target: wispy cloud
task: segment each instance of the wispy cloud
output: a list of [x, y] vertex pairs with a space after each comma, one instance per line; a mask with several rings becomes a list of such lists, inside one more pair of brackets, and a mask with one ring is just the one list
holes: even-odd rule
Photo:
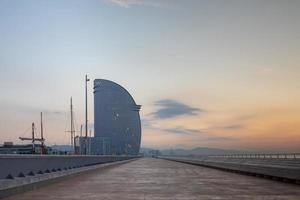
[[234, 120], [239, 121], [247, 121], [253, 119], [257, 117], [257, 114], [247, 114], [249, 115], [244, 115], [236, 117]]
[[45, 114], [49, 114], [58, 115], [66, 115], [66, 112], [59, 111], [55, 111], [48, 110], [44, 111]]
[[242, 124], [231, 124], [233, 125], [229, 125], [220, 127], [222, 129], [232, 130], [235, 129], [240, 129], [246, 127]]
[[170, 127], [164, 128], [165, 127], [160, 127], [156, 125], [154, 120], [148, 119], [143, 119], [142, 122], [143, 128], [148, 129], [160, 131], [177, 134], [187, 135], [200, 133], [204, 133], [205, 130], [201, 129], [196, 129], [190, 128], [183, 126]]
[[197, 115], [201, 112], [204, 112], [204, 110], [199, 108], [192, 107], [183, 103], [179, 102], [175, 100], [169, 99], [164, 99], [156, 102], [155, 103], [156, 106], [160, 107], [158, 110], [152, 113], [153, 116], [158, 119], [164, 119], [171, 118], [184, 115]]
[[234, 130], [243, 129], [247, 128], [247, 124], [248, 124], [250, 120], [255, 119], [257, 116], [257, 114], [247, 114], [249, 115], [244, 115], [231, 118], [224, 121], [220, 124], [216, 124], [207, 128], [210, 130]]
[[136, 5], [150, 6], [155, 7], [160, 7], [162, 4], [157, 0], [107, 0], [105, 1], [115, 5], [125, 8], [129, 8]]
[[230, 137], [216, 136], [210, 136], [205, 138], [202, 140], [209, 141], [225, 141], [236, 140], [237, 138]]
[[152, 122], [153, 121], [147, 118], [143, 118], [141, 121], [141, 123], [143, 127], [143, 128], [147, 128], [152, 129], [153, 127]]
[[198, 129], [192, 129], [181, 126], [177, 126], [179, 127], [168, 128], [162, 129], [163, 131], [177, 134], [184, 134], [182, 135], [188, 134], [192, 134], [201, 133], [202, 131]]

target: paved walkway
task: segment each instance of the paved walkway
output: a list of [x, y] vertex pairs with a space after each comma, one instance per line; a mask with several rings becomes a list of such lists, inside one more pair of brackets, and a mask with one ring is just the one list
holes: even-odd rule
[[253, 177], [196, 166], [158, 159], [150, 158], [142, 158], [128, 163], [105, 169], [101, 169], [85, 174], [74, 177], [61, 182], [32, 191], [7, 198], [6, 200], [30, 200], [34, 199], [51, 200], [116, 200], [120, 199], [131, 200], [139, 199], [160, 200], [165, 199], [176, 200], [221, 199], [238, 199], [236, 200], [251, 199], [267, 200], [274, 199], [287, 199], [300, 200], [300, 186]]

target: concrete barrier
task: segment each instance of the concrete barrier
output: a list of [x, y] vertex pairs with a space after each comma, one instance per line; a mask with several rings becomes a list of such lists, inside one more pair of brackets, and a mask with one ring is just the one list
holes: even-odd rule
[[218, 169], [246, 174], [248, 175], [252, 175], [260, 177], [269, 178], [282, 181], [295, 183], [300, 184], [300, 159], [294, 159], [282, 161], [274, 160], [275, 161], [269, 160], [256, 160], [250, 159], [252, 160], [242, 159], [223, 159], [203, 157], [203, 158], [176, 157], [175, 157], [159, 157], [159, 158], [190, 164], [196, 165]]
[[117, 161], [98, 164], [87, 166], [65, 170], [52, 172], [51, 173], [37, 174], [33, 176], [31, 175], [23, 177], [16, 177], [12, 179], [0, 179], [0, 199], [20, 193], [25, 192], [32, 190], [67, 179], [67, 178], [72, 177], [79, 175], [83, 173], [88, 173], [102, 168], [106, 168], [115, 166], [137, 159], [134, 157], [126, 157], [127, 159], [123, 159], [123, 156], [122, 161]]
[[92, 156], [70, 155], [66, 156], [56, 155], [0, 155], [0, 179], [12, 179], [18, 177], [35, 176], [33, 175], [40, 174], [49, 173], [53, 172], [60, 171], [87, 166], [125, 160], [137, 157], [135, 156]]

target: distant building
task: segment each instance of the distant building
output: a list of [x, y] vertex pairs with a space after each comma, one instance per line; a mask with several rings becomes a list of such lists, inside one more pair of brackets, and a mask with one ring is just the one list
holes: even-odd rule
[[13, 142], [4, 142], [3, 146], [0, 146], [0, 154], [32, 154], [32, 146], [31, 144], [27, 145], [14, 145]]
[[82, 155], [85, 150], [85, 144], [87, 144], [87, 153], [94, 155], [106, 155], [115, 154], [119, 155], [124, 154], [133, 155], [137, 155], [139, 152], [141, 140], [141, 124], [139, 112], [141, 106], [136, 104], [134, 100], [127, 90], [118, 84], [108, 80], [100, 79], [96, 79], [94, 82], [94, 137], [88, 137], [86, 142], [84, 137], [77, 137], [75, 140], [75, 149], [76, 153], [80, 152]]
[[99, 154], [137, 154], [139, 153], [141, 138], [141, 125], [139, 111], [141, 106], [136, 104], [134, 100], [127, 90], [121, 86], [109, 80], [97, 79], [94, 82], [94, 118], [95, 138], [93, 143], [92, 141], [92, 153]]
[[[32, 146], [32, 144], [28, 144], [22, 145], [18, 144], [16, 145], [12, 143], [14, 142], [3, 142], [5, 143], [1, 146], [0, 147], [0, 154], [33, 154]], [[49, 147], [45, 147], [47, 148], [47, 154], [63, 154], [62, 152], [56, 151]], [[35, 144], [35, 152], [34, 154], [41, 154], [42, 146], [39, 144]]]
[[85, 137], [76, 136], [75, 139], [75, 154], [84, 154], [85, 152], [85, 144], [87, 145], [87, 149], [86, 150], [87, 154], [92, 154], [91, 151], [92, 139], [95, 139], [92, 137], [87, 137], [86, 141], [85, 138]]

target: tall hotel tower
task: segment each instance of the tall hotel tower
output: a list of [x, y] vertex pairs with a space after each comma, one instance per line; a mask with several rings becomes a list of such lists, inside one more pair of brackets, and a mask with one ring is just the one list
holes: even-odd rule
[[95, 134], [93, 139], [92, 137], [91, 154], [107, 155], [108, 154], [124, 154], [135, 155], [139, 153], [141, 138], [141, 124], [139, 112], [141, 106], [136, 104], [133, 98], [125, 88], [111, 81], [102, 79], [94, 79], [94, 122]]

